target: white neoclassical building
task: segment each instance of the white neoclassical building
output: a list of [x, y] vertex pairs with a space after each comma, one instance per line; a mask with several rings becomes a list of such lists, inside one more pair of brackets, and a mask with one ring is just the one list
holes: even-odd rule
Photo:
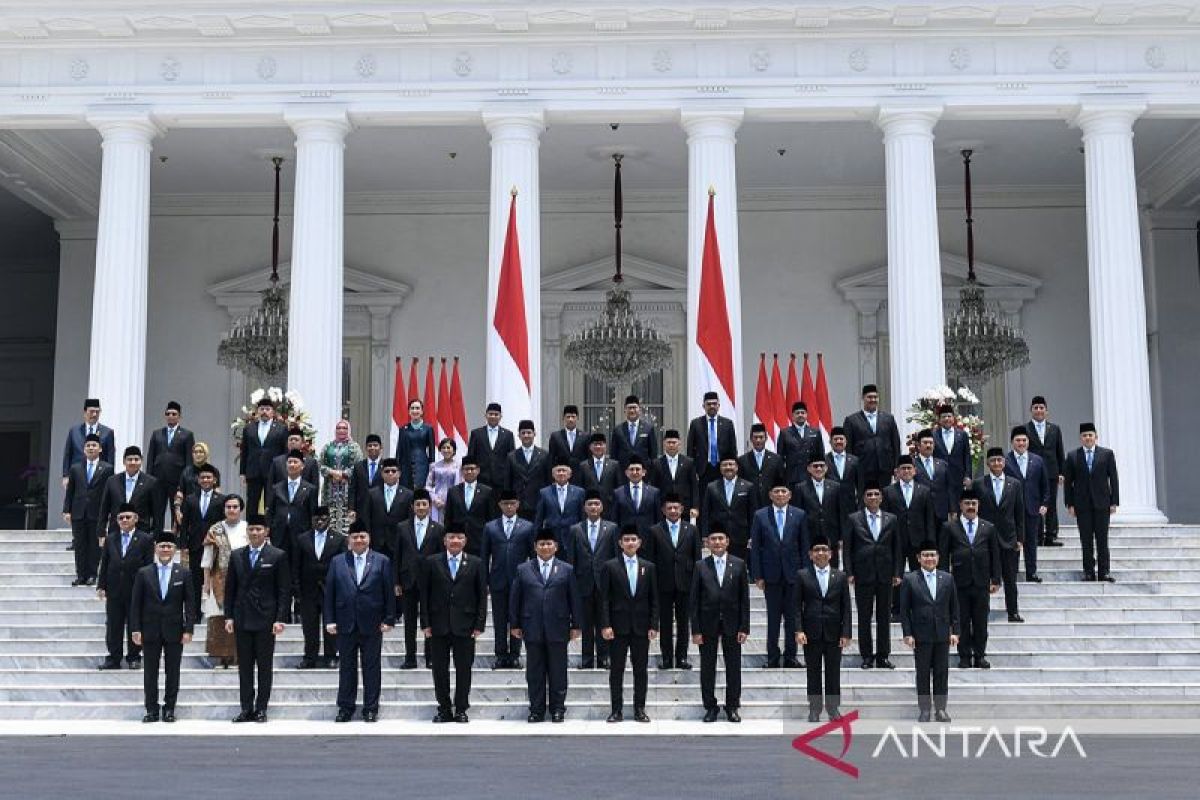
[[[345, 407], [360, 436], [388, 424], [394, 357], [460, 356], [468, 411], [476, 416], [486, 401], [486, 336], [511, 186], [523, 186], [519, 222], [540, 425], [553, 427], [561, 402], [577, 402], [598, 419], [614, 393], [636, 388], [666, 426], [682, 427], [699, 406], [687, 379], [708, 187], [718, 192], [717, 230], [741, 314], [737, 359], [740, 424], [748, 422], [759, 354], [824, 353], [836, 414], [852, 411], [862, 382], [878, 382], [893, 410], [944, 379], [942, 322], [966, 273], [960, 150], [974, 150], [976, 268], [991, 299], [1026, 331], [1032, 363], [977, 390], [996, 437], [1025, 418], [1030, 395], [1045, 394], [1070, 441], [1080, 420], [1094, 420], [1122, 467], [1122, 512], [1130, 520], [1200, 521], [1200, 498], [1189, 482], [1200, 438], [1190, 421], [1200, 352], [1200, 290], [1195, 231], [1200, 201], [1200, 2], [795, 2], [471, 2], [123, 0], [0, 4], [0, 182], [13, 196], [0, 202], [6, 313], [0, 321], [0, 431], [57, 475], [64, 433], [88, 395], [100, 395], [120, 445], [143, 441], [172, 398], [224, 471], [234, 471], [227, 423], [252, 386], [214, 360], [220, 335], [266, 285], [270, 258], [272, 155], [284, 155], [283, 275], [292, 301], [289, 383], [306, 397], [324, 431]], [[625, 265], [637, 309], [671, 338], [675, 364], [634, 387], [609, 387], [575, 371], [560, 356], [567, 337], [598, 310], [612, 269], [611, 153], [625, 154]]]

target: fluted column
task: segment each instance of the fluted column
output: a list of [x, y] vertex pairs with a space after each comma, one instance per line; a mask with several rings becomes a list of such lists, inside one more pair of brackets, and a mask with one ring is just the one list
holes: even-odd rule
[[88, 395], [101, 399], [104, 422], [114, 429], [117, 459], [127, 445], [143, 443], [147, 324], [151, 142], [162, 130], [147, 114], [118, 113], [89, 116], [88, 120], [102, 135], [101, 191], [96, 248], [96, 265], [94, 282]]
[[[745, 413], [753, 403], [745, 396], [743, 378], [741, 294], [736, 166], [736, 133], [743, 119], [742, 109], [707, 109], [682, 112], [681, 121], [687, 135], [688, 157], [688, 309], [687, 322], [688, 416], [701, 413], [703, 393], [716, 390], [721, 398], [722, 413], [733, 420], [739, 443], [744, 441]], [[729, 318], [733, 361], [733, 397], [715, 376], [697, 343], [697, 329], [704, 247], [710, 188], [714, 191], [713, 216], [722, 269], [723, 285]]]
[[933, 143], [933, 128], [942, 113], [939, 107], [881, 107], [876, 122], [883, 132], [886, 167], [886, 200], [888, 255], [888, 318], [891, 382], [889, 403], [903, 434], [914, 428], [904, 420], [904, 411], [929, 387], [945, 383], [945, 360], [943, 336], [943, 311]]
[[334, 426], [342, 413], [343, 282], [343, 182], [344, 138], [351, 128], [343, 109], [309, 109], [285, 116], [296, 135], [296, 167], [289, 309], [288, 388], [299, 392], [311, 413], [319, 444], [332, 438]]
[[1094, 418], [1101, 444], [1114, 450], [1120, 473], [1120, 506], [1116, 521], [1160, 523], [1167, 521], [1157, 505], [1145, 298], [1135, 175], [1132, 126], [1145, 107], [1134, 104], [1083, 106], [1073, 121], [1082, 131], [1085, 161], [1089, 301]]
[[[545, 127], [542, 111], [485, 113], [482, 118], [491, 138], [491, 164], [486, 336], [485, 402], [497, 402], [502, 405], [505, 424], [514, 429], [520, 419], [532, 419], [540, 430], [549, 429], [541, 418], [542, 375], [541, 330], [540, 192], [539, 163], [540, 136]], [[517, 191], [516, 214], [529, 362], [529, 383], [527, 387], [514, 360], [494, 326], [501, 266], [514, 187]], [[482, 409], [468, 410], [469, 417], [482, 413]]]

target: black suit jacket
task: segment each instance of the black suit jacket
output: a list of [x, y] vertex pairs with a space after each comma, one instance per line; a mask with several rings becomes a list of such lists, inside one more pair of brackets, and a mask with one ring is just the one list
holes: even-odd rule
[[931, 596], [922, 569], [907, 573], [901, 583], [898, 604], [898, 608], [904, 637], [914, 637], [918, 644], [948, 644], [950, 635], [959, 635], [959, 609], [955, 580], [948, 572], [936, 570], [937, 584], [937, 598]]
[[843, 453], [844, 457], [842, 471], [838, 471], [834, 452], [826, 453], [827, 474], [828, 478], [839, 482], [844, 493], [848, 495], [852, 508], [857, 510], [862, 508], [862, 499], [864, 477], [857, 457], [847, 452]]
[[1047, 420], [1045, 424], [1045, 440], [1038, 436], [1036, 424], [1030, 419], [1026, 424], [1029, 441], [1029, 451], [1041, 457], [1046, 467], [1047, 475], [1050, 480], [1055, 481], [1062, 472], [1066, 461], [1063, 438], [1060, 426]]
[[798, 589], [795, 594], [797, 626], [806, 636], [810, 644], [821, 642], [836, 642], [841, 638], [850, 639], [852, 618], [850, 590], [847, 575], [840, 570], [829, 567], [827, 591], [822, 595], [815, 567], [810, 565], [799, 572]]
[[369, 479], [368, 459], [365, 458], [356, 463], [352, 471], [348, 492], [348, 507], [354, 511], [361, 518], [364, 514], [369, 490], [379, 486], [383, 485], [381, 463], [383, 459], [382, 453], [377, 462], [374, 480]]
[[1119, 482], [1114, 452], [1098, 445], [1094, 448], [1093, 467], [1090, 473], [1087, 468], [1085, 452], [1082, 447], [1072, 451], [1065, 462], [1063, 471], [1064, 483], [1064, 502], [1069, 507], [1079, 506], [1084, 508], [1103, 509], [1119, 505]]
[[634, 508], [629, 484], [620, 487], [615, 491], [613, 503], [614, 509], [613, 521], [617, 523], [619, 529], [628, 524], [635, 524], [638, 528], [645, 548], [651, 527], [662, 519], [660, 496], [658, 490], [643, 480], [641, 484], [641, 496], [638, 508]]
[[962, 490], [961, 481], [956, 485], [951, 479], [951, 474], [946, 461], [931, 455], [933, 466], [932, 475], [927, 471], [922, 457], [914, 456], [915, 482], [929, 489], [933, 499], [935, 517], [939, 523], [947, 520], [950, 513], [957, 513], [959, 508], [959, 500]]
[[100, 518], [101, 505], [106, 482], [113, 473], [112, 465], [100, 459], [96, 464], [91, 482], [87, 481], [87, 466], [86, 461], [73, 465], [69, 471], [68, 482], [64, 495], [63, 512], [71, 514], [72, 522], [85, 522], [95, 524]]
[[809, 477], [792, 487], [793, 497], [791, 504], [800, 507], [805, 513], [810, 540], [818, 535], [826, 536], [833, 547], [839, 546], [849, 533], [849, 517], [853, 510], [848, 497], [838, 482], [827, 478], [824, 482], [822, 499], [818, 498], [813, 480]]
[[798, 483], [807, 477], [807, 469], [812, 457], [824, 454], [824, 443], [820, 432], [811, 426], [805, 425], [803, 437], [795, 425], [789, 425], [780, 432], [777, 438], [776, 449], [784, 464], [785, 477], [789, 485]]
[[319, 493], [316, 486], [301, 479], [294, 498], [289, 501], [287, 480], [274, 484], [267, 498], [266, 514], [270, 527], [270, 536], [272, 544], [278, 546], [282, 543], [291, 544], [300, 533], [311, 528], [311, 519], [319, 503]]
[[396, 571], [395, 584], [401, 586], [405, 592], [418, 591], [419, 567], [421, 561], [442, 551], [445, 528], [430, 517], [426, 517], [426, 526], [425, 535], [419, 548], [416, 541], [415, 517], [411, 517], [398, 524], [397, 531], [399, 549], [392, 560]]
[[595, 490], [600, 493], [604, 504], [604, 510], [603, 515], [605, 519], [615, 520], [614, 495], [618, 486], [625, 480], [618, 462], [609, 457], [605, 458], [600, 477], [596, 478], [595, 459], [590, 456], [580, 462], [573, 476], [573, 481], [586, 490]]
[[500, 514], [491, 488], [477, 480], [471, 506], [467, 507], [465, 500], [465, 484], [461, 483], [454, 485], [448, 490], [444, 520], [447, 530], [464, 531], [468, 539], [464, 550], [477, 557], [481, 550], [483, 538], [483, 530], [487, 522]]
[[573, 469], [575, 464], [589, 457], [589, 434], [576, 428], [574, 447], [570, 447], [565, 428], [554, 431], [549, 438], [547, 449], [550, 455], [552, 464], [565, 460], [572, 465]]
[[[690, 421], [684, 452], [694, 461], [698, 472], [702, 472], [709, 463], [708, 415], [702, 415]], [[737, 457], [738, 451], [735, 426], [729, 418], [717, 415], [717, 439], [718, 461]]]
[[[134, 490], [128, 502], [134, 506], [138, 514], [137, 528], [144, 531], [156, 533], [162, 529], [166, 501], [157, 480], [143, 472], [139, 472]], [[117, 511], [121, 504], [126, 503], [125, 486], [126, 472], [124, 470], [108, 477], [101, 497], [98, 535], [103, 536], [118, 529], [116, 518]]]
[[700, 523], [705, 537], [714, 530], [723, 530], [729, 537], [731, 545], [736, 544], [744, 548], [749, 541], [754, 515], [758, 509], [758, 505], [754, 485], [740, 477], [736, 479], [732, 505], [726, 502], [724, 479], [720, 478], [710, 482], [704, 493]]
[[[286, 465], [287, 453], [273, 457], [266, 482], [267, 486], [273, 486], [281, 481], [287, 481], [287, 470]], [[300, 476], [302, 480], [306, 481], [316, 487], [320, 487], [320, 466], [317, 460], [311, 456], [305, 456], [304, 465]]]
[[152, 432], [147, 448], [144, 466], [144, 471], [166, 484], [178, 487], [181, 474], [185, 466], [192, 463], [192, 451], [195, 442], [194, 433], [178, 425], [169, 445], [165, 427], [156, 429]]
[[570, 528], [570, 536], [558, 554], [574, 566], [576, 580], [581, 596], [587, 597], [597, 590], [598, 573], [603, 564], [617, 555], [618, 528], [614, 522], [600, 519], [595, 551], [591, 550], [590, 538], [588, 533], [589, 521], [586, 519]]
[[443, 552], [426, 557], [421, 563], [419, 583], [421, 592], [420, 623], [422, 628], [431, 628], [433, 635], [467, 637], [474, 631], [484, 631], [488, 601], [487, 578], [483, 563], [479, 558], [464, 551], [460, 556], [460, 562], [456, 578], [452, 579], [447, 560], [448, 554]]
[[992, 477], [990, 473], [974, 480], [974, 488], [979, 496], [979, 517], [993, 524], [998, 535], [1000, 549], [1013, 550], [1018, 543], [1025, 544], [1025, 533], [1026, 511], [1024, 501], [1024, 488], [1019, 480], [1005, 474], [1000, 505], [996, 503], [993, 487]]
[[[70, 467], [85, 460], [83, 449], [85, 441], [87, 426], [83, 423], [71, 426], [65, 439], [62, 466], [62, 477], [68, 477]], [[97, 433], [101, 440], [101, 447], [100, 460], [115, 465], [115, 437], [112, 429], [105, 425], [98, 423], [96, 427]]]
[[330, 565], [336, 556], [347, 551], [347, 537], [333, 530], [327, 530], [325, 543], [321, 556], [317, 556], [315, 546], [315, 531], [309, 530], [299, 534], [292, 552], [291, 575], [294, 595], [323, 603], [326, 579]]
[[233, 620], [236, 629], [251, 632], [269, 631], [276, 622], [287, 623], [291, 614], [291, 582], [287, 553], [267, 542], [262, 547], [256, 565], [251, 567], [249, 546], [237, 549], [231, 555], [226, 581], [223, 607], [228, 618]]
[[866, 473], [891, 473], [901, 452], [901, 442], [897, 425], [893, 416], [881, 410], [877, 412], [877, 430], [873, 432], [864, 412], [861, 410], [846, 417], [843, 423], [847, 437], [847, 451], [858, 457], [861, 469]]
[[97, 589], [105, 592], [108, 597], [127, 602], [131, 599], [134, 581], [138, 571], [152, 562], [154, 554], [153, 536], [146, 532], [135, 529], [125, 554], [121, 554], [121, 534], [119, 530], [106, 537], [98, 570]]
[[949, 484], [953, 494], [951, 501], [956, 512], [957, 504], [963, 488], [964, 480], [972, 477], [972, 461], [970, 449], [970, 442], [966, 432], [958, 429], [954, 431], [952, 452], [948, 452], [943, 441], [942, 430], [941, 426], [935, 426], [933, 430], [934, 444], [934, 456], [946, 462], [949, 474]]
[[757, 492], [756, 501], [757, 506], [761, 507], [769, 503], [769, 491], [780, 481], [785, 481], [786, 472], [783, 460], [779, 454], [764, 450], [762, 467], [760, 471], [754, 453], [750, 451], [738, 457], [739, 477], [744, 478], [754, 484]]
[[671, 541], [669, 522], [664, 519], [649, 529], [649, 544], [646, 557], [655, 563], [659, 591], [664, 594], [689, 591], [692, 583], [692, 577], [696, 564], [701, 559], [701, 543], [698, 530], [684, 519], [680, 519], [677, 544], [673, 545]]
[[928, 488], [917, 484], [914, 480], [910, 507], [905, 505], [901, 484], [897, 482], [890, 485], [883, 492], [883, 509], [897, 516], [897, 526], [902, 545], [906, 553], [915, 552], [926, 539], [937, 541], [939, 532], [932, 496]]
[[892, 514], [881, 509], [879, 525], [880, 531], [878, 541], [872, 536], [866, 510], [856, 511], [849, 516], [850, 528], [842, 550], [843, 565], [847, 574], [853, 577], [856, 583], [871, 585], [889, 583], [903, 574], [904, 560], [904, 550], [897, 526], [897, 518]]
[[727, 636], [737, 632], [750, 634], [750, 607], [748, 570], [745, 561], [735, 556], [727, 554], [724, 581], [718, 584], [714, 560], [711, 555], [698, 562], [694, 571], [689, 596], [689, 614], [693, 633], [702, 635], [710, 643], [722, 632]]
[[547, 580], [542, 579], [541, 559], [535, 558], [519, 565], [509, 596], [509, 617], [512, 627], [521, 629], [523, 641], [532, 644], [544, 642], [569, 643], [571, 630], [581, 628], [584, 614], [581, 599], [571, 565], [558, 558], [552, 559]]
[[628, 420], [623, 420], [611, 430], [608, 438], [611, 457], [621, 464], [622, 470], [627, 467], [631, 456], [636, 454], [642, 457], [649, 470], [658, 453], [658, 435], [654, 425], [645, 419], [639, 418], [634, 443], [629, 442]]
[[130, 631], [141, 633], [144, 640], [152, 642], [179, 643], [185, 633], [193, 633], [196, 614], [192, 575], [188, 567], [177, 564], [172, 565], [166, 598], [161, 597], [157, 563], [152, 563], [138, 570], [133, 586], [129, 620]]
[[491, 447], [487, 433], [487, 427], [483, 426], [470, 431], [466, 456], [477, 459], [480, 471], [478, 481], [496, 489], [504, 488], [506, 479], [507, 457], [516, 447], [512, 431], [502, 427], [498, 430], [495, 448]]
[[650, 630], [659, 630], [659, 594], [654, 563], [638, 557], [638, 575], [635, 594], [631, 596], [623, 553], [601, 565], [599, 573], [599, 581], [601, 596], [599, 616], [600, 627], [613, 629], [614, 635], [629, 636], [646, 636]]
[[999, 537], [995, 527], [980, 516], [976, 521], [975, 536], [973, 545], [968, 539], [962, 518], [946, 523], [942, 527], [941, 547], [943, 562], [947, 564], [958, 588], [987, 587], [991, 584], [999, 584], [1001, 580], [1001, 570], [999, 556]]
[[395, 561], [399, 553], [398, 546], [398, 525], [411, 517], [413, 492], [398, 483], [390, 511], [386, 506], [385, 486], [375, 487], [369, 491], [365, 508], [365, 517], [362, 521], [366, 524], [370, 532], [372, 549], [385, 555]]
[[287, 426], [277, 419], [273, 420], [264, 442], [260, 444], [258, 436], [258, 422], [256, 418], [245, 425], [242, 435], [239, 468], [239, 472], [249, 480], [269, 481], [272, 459], [287, 452]]
[[530, 462], [526, 461], [523, 448], [519, 447], [509, 453], [506, 460], [504, 488], [516, 493], [520, 502], [519, 511], [522, 517], [532, 519], [537, 509], [539, 492], [552, 483], [550, 457], [546, 450], [534, 445]]
[[179, 546], [184, 548], [197, 549], [202, 548], [207, 531], [215, 524], [223, 520], [225, 495], [213, 489], [206, 513], [201, 513], [200, 502], [201, 498], [200, 494], [186, 496], [181, 507], [180, 539]]
[[691, 509], [699, 509], [700, 501], [700, 487], [694, 461], [682, 453], [677, 458], [676, 470], [672, 477], [668, 459], [666, 455], [659, 456], [654, 465], [652, 483], [664, 494], [673, 492], [679, 495], [683, 504], [683, 515], [686, 520]]

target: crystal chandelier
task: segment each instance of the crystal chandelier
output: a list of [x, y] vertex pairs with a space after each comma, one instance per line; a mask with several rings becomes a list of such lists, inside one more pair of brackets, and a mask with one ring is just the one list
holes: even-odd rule
[[235, 320], [219, 344], [217, 360], [221, 366], [237, 370], [247, 375], [269, 380], [282, 378], [287, 368], [288, 346], [288, 316], [287, 297], [279, 283], [278, 267], [279, 247], [280, 175], [283, 158], [276, 156], [271, 159], [275, 169], [274, 209], [272, 241], [272, 268], [269, 288], [263, 291], [261, 305], [246, 315]]
[[631, 383], [669, 365], [671, 361], [671, 348], [665, 337], [637, 316], [632, 309], [629, 291], [623, 287], [621, 234], [622, 222], [621, 154], [614, 154], [615, 177], [614, 192], [615, 264], [612, 288], [608, 290], [605, 305], [598, 319], [571, 337], [564, 351], [566, 360], [581, 371], [614, 386]]
[[984, 290], [977, 282], [974, 266], [974, 251], [970, 162], [973, 150], [962, 150], [965, 177], [968, 277], [960, 291], [959, 306], [946, 321], [944, 327], [946, 368], [947, 374], [982, 383], [990, 378], [1029, 364], [1029, 349], [1020, 330], [1005, 319], [985, 302]]

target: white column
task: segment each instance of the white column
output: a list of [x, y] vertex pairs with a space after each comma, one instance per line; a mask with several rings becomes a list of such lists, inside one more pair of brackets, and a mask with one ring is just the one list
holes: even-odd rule
[[146, 363], [151, 142], [162, 130], [147, 114], [102, 114], [90, 115], [88, 120], [102, 135], [101, 193], [97, 234], [90, 348], [89, 394], [101, 400], [104, 422], [114, 429], [117, 460], [127, 445], [143, 446]]
[[343, 337], [343, 179], [344, 137], [351, 129], [343, 109], [306, 109], [284, 117], [296, 134], [296, 167], [289, 307], [288, 388], [299, 392], [311, 414], [319, 446], [332, 437], [335, 424], [341, 418]]
[[933, 128], [942, 113], [939, 107], [881, 107], [876, 122], [883, 132], [886, 166], [886, 205], [888, 237], [888, 321], [891, 382], [889, 404], [903, 435], [915, 427], [905, 421], [905, 410], [929, 387], [945, 383], [942, 292], [933, 143]]
[[[733, 420], [739, 443], [744, 442], [746, 415], [754, 403], [744, 393], [742, 341], [742, 319], [736, 167], [736, 133], [744, 116], [741, 109], [683, 111], [681, 121], [687, 135], [688, 157], [688, 212], [687, 332], [688, 416], [701, 414], [704, 391], [717, 390], [722, 400], [722, 413]], [[720, 254], [731, 331], [734, 375], [733, 399], [721, 388], [707, 383], [702, 377], [706, 370], [696, 339], [704, 244], [710, 188], [714, 190], [714, 221]]]
[[1146, 299], [1143, 279], [1132, 127], [1144, 105], [1083, 106], [1073, 121], [1083, 132], [1085, 163], [1089, 298], [1094, 419], [1101, 443], [1115, 451], [1121, 479], [1120, 507], [1116, 521], [1156, 523], [1167, 522], [1157, 505], [1146, 320]]
[[[550, 430], [541, 418], [541, 299], [539, 151], [541, 134], [545, 127], [542, 111], [486, 114], [482, 118], [491, 137], [490, 215], [487, 288], [485, 402], [499, 402], [502, 407], [506, 426], [515, 429], [519, 419], [532, 419], [541, 433]], [[501, 266], [511, 203], [513, 188], [517, 190], [517, 229], [522, 270], [529, 362], [529, 387], [525, 384], [515, 363], [493, 326]], [[468, 409], [468, 418], [477, 418], [483, 409]]]

